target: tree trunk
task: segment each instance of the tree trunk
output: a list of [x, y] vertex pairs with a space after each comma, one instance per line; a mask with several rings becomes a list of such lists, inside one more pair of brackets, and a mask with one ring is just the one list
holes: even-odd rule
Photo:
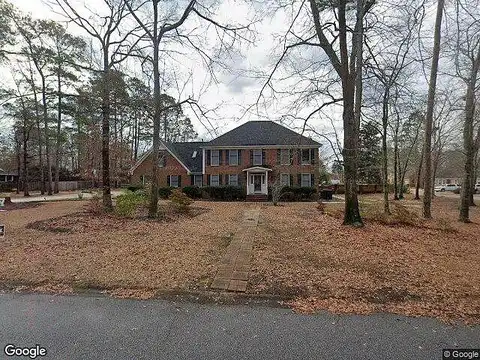
[[28, 163], [28, 137], [27, 135], [25, 123], [24, 122], [23, 131], [23, 189], [24, 195], [25, 197], [30, 196], [29, 192]]
[[57, 118], [56, 140], [55, 159], [55, 176], [54, 193], [59, 193], [59, 174], [60, 160], [59, 162], [60, 154], [61, 132], [62, 110], [61, 101], [62, 103], [61, 84], [60, 70], [57, 74], [58, 99]]
[[478, 46], [478, 52], [474, 61], [473, 64], [469, 81], [467, 85], [467, 90], [466, 94], [464, 131], [463, 133], [464, 147], [465, 161], [463, 181], [461, 192], [461, 203], [460, 208], [459, 221], [466, 222], [470, 222], [469, 217], [469, 208], [471, 201], [470, 197], [472, 192], [472, 181], [474, 166], [474, 159], [476, 151], [475, 147], [473, 131], [474, 129], [475, 107], [475, 93], [477, 78], [480, 66], [480, 46]]
[[40, 189], [41, 195], [44, 195], [46, 186], [45, 181], [44, 167], [43, 158], [43, 147], [42, 134], [40, 124], [40, 112], [38, 102], [38, 97], [33, 80], [33, 73], [31, 76], [32, 85], [32, 89], [34, 97], [35, 105], [35, 111], [36, 127], [38, 138], [38, 153], [39, 157], [40, 177]]
[[152, 179], [151, 194], [148, 217], [156, 219], [158, 210], [158, 156], [160, 141], [161, 104], [160, 93], [159, 52], [158, 23], [158, 3], [153, 1], [154, 22], [153, 55], [154, 95], [154, 108], [153, 131], [152, 163]]
[[432, 181], [432, 165], [431, 150], [433, 121], [433, 115], [437, 77], [441, 35], [441, 28], [444, 4], [445, 0], [438, 0], [435, 26], [434, 45], [431, 70], [427, 104], [427, 109], [425, 121], [425, 134], [424, 151], [425, 161], [424, 184], [423, 215], [425, 219], [431, 219]]
[[18, 137], [18, 130], [16, 130], [15, 133], [16, 156], [17, 168], [17, 179], [16, 190], [16, 194], [20, 194], [20, 184], [21, 164], [21, 145], [20, 140]]
[[46, 80], [43, 72], [40, 72], [41, 77], [42, 81], [42, 93], [43, 115], [44, 124], [45, 140], [45, 145], [47, 165], [47, 180], [48, 178], [47, 187], [47, 194], [52, 196], [52, 170], [51, 157], [49, 136], [48, 115], [47, 103], [46, 94], [47, 89], [46, 88]]
[[419, 163], [417, 173], [416, 185], [415, 194], [415, 200], [420, 200], [419, 191], [420, 187], [421, 175], [422, 171], [424, 154], [423, 153], [423, 149], [422, 149]]
[[103, 51], [103, 68], [102, 91], [102, 164], [103, 186], [103, 206], [106, 211], [110, 211], [113, 209], [110, 185], [110, 155], [109, 151], [110, 137], [110, 130], [109, 126], [110, 114], [110, 102], [108, 86], [109, 70], [109, 59], [108, 48], [105, 47]]
[[[384, 214], [390, 214], [389, 202], [388, 175], [388, 158], [387, 139], [388, 117], [388, 106], [389, 92], [387, 88], [384, 93], [382, 104], [382, 167], [383, 190], [384, 210]], [[396, 176], [396, 168], [395, 170], [395, 178]]]

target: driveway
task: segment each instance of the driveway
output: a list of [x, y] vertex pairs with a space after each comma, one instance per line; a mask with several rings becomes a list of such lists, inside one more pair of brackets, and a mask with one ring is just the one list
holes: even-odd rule
[[472, 348], [480, 346], [480, 327], [450, 326], [428, 318], [410, 318], [389, 314], [380, 314], [365, 316], [324, 313], [317, 315], [298, 315], [287, 309], [255, 305], [242, 305], [228, 306], [157, 300], [142, 301], [124, 300], [93, 296], [56, 296], [32, 294], [7, 294], [0, 294], [0, 326], [1, 352], [8, 343], [20, 347], [31, 347], [37, 344], [47, 350], [47, 355], [36, 359], [248, 359], [397, 359], [401, 360], [422, 359], [442, 359], [442, 348]]
[[[45, 195], [35, 194], [28, 197], [18, 196], [12, 197], [11, 199], [13, 203], [30, 202], [55, 201], [67, 200], [80, 199], [78, 194], [82, 191], [72, 191], [70, 192], [63, 192], [58, 194], [50, 195]], [[91, 193], [82, 193], [82, 199], [89, 199], [94, 195]], [[112, 190], [112, 196], [113, 198], [117, 196], [123, 192], [120, 190]]]

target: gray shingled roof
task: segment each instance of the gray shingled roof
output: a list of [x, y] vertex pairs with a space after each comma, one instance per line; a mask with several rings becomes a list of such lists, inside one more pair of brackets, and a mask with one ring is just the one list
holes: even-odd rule
[[321, 144], [315, 141], [272, 121], [250, 121], [218, 137], [207, 144], [204, 145], [209, 146], [243, 146], [266, 145], [308, 145], [321, 147]]
[[[175, 143], [167, 143], [168, 148], [180, 159], [191, 172], [202, 172], [202, 151], [201, 147], [209, 143], [203, 142], [177, 142]], [[197, 154], [195, 158], [191, 158], [195, 150]]]

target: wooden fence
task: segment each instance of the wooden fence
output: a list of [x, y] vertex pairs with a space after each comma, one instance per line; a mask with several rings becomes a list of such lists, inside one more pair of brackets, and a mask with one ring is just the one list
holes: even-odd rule
[[[92, 188], [93, 186], [93, 182], [91, 181], [59, 181], [58, 186], [59, 184], [59, 191], [72, 191]], [[39, 191], [41, 188], [41, 182], [37, 181], [38, 182], [30, 182], [29, 185], [29, 190], [32, 191]], [[54, 186], [54, 183], [52, 183], [52, 190]]]

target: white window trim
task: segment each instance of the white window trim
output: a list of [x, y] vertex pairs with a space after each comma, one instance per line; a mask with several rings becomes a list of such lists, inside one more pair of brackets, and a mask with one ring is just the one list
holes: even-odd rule
[[[170, 182], [169, 186], [172, 187], [178, 188], [180, 186], [179, 181], [179, 176], [177, 175], [170, 175]], [[176, 178], [176, 186], [174, 185], [172, 179], [175, 178]]]
[[[220, 186], [220, 179], [218, 174], [214, 174], [216, 175], [210, 175], [210, 186]], [[212, 184], [213, 177], [216, 177], [217, 179], [217, 183], [216, 185]]]
[[[210, 155], [210, 165], [213, 166], [219, 166], [220, 162], [220, 151], [218, 150], [211, 150]], [[219, 160], [218, 161], [216, 164], [214, 164], [213, 159], [214, 159], [213, 154], [215, 153], [219, 156], [215, 157]]]
[[[253, 165], [256, 166], [263, 165], [263, 153], [262, 149], [254, 149], [253, 152]], [[258, 151], [260, 154], [260, 163], [257, 163], [255, 162], [256, 156], [258, 157]], [[256, 154], [257, 152], [257, 155]]]
[[[309, 173], [301, 173], [301, 187], [310, 187], [312, 186], [311, 179], [311, 174]], [[309, 178], [308, 183], [310, 185], [306, 186], [304, 184], [304, 176], [307, 176], [308, 174], [308, 180]]]
[[[228, 161], [229, 165], [236, 166], [240, 165], [239, 164], [239, 151], [237, 150], [229, 150], [229, 157]], [[231, 159], [232, 154], [236, 154], [236, 163], [232, 163]]]
[[[280, 152], [280, 165], [291, 165], [291, 162], [290, 149], [281, 149]], [[287, 155], [287, 162], [285, 162], [283, 161], [284, 155], [285, 151]]]
[[[238, 186], [238, 174], [229, 174], [228, 177], [228, 184], [232, 186]], [[235, 177], [235, 185], [232, 185], [231, 180], [232, 182], [231, 177]]]
[[[280, 176], [280, 184], [283, 186], [291, 186], [290, 181], [290, 174], [286, 173], [282, 173]], [[286, 184], [284, 183], [283, 178], [285, 176], [287, 177], [287, 181]]]
[[[201, 187], [203, 186], [203, 175], [194, 175], [194, 186]], [[201, 185], [197, 185], [197, 179], [200, 178], [201, 180]]]
[[[302, 149], [301, 152], [301, 165], [311, 165], [311, 149]], [[308, 151], [308, 161], [304, 162], [303, 156], [303, 152], [305, 151]]]

